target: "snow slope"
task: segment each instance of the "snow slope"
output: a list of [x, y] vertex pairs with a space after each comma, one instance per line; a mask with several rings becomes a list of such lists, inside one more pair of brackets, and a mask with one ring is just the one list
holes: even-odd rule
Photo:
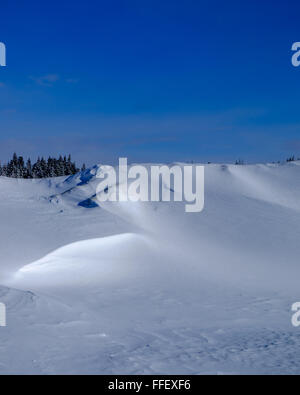
[[0, 285], [0, 301], [7, 305], [7, 328], [0, 327], [0, 373], [74, 374], [79, 373], [127, 374], [160, 373], [166, 374], [299, 373], [300, 330], [291, 325], [291, 305], [300, 299], [298, 281], [300, 274], [299, 256], [300, 250], [300, 171], [299, 162], [282, 165], [207, 165], [205, 171], [205, 210], [200, 213], [184, 213], [184, 203], [98, 203], [95, 197], [97, 166], [73, 177], [48, 180], [16, 180], [0, 178]]

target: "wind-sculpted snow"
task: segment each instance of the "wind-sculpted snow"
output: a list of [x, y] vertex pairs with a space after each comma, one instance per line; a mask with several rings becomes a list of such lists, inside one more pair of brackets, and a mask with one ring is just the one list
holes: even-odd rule
[[184, 213], [183, 203], [173, 202], [138, 203], [128, 202], [98, 202], [96, 195], [98, 166], [72, 177], [50, 180], [16, 180], [0, 178], [0, 235], [1, 239], [0, 262], [0, 301], [7, 305], [7, 326], [0, 329], [0, 373], [35, 373], [40, 374], [71, 373], [141, 374], [146, 373], [197, 373], [299, 373], [300, 331], [291, 325], [291, 305], [299, 299], [300, 257], [300, 171], [299, 162], [288, 164], [240, 166], [228, 165], [208, 165], [205, 169], [205, 210], [200, 213]]
[[123, 281], [129, 277], [136, 279], [140, 271], [145, 271], [146, 260], [150, 258], [152, 254], [151, 245], [145, 237], [138, 235], [125, 233], [123, 234], [77, 242], [66, 246], [59, 249], [39, 260], [23, 267], [16, 273], [15, 278], [16, 283], [25, 284], [30, 287], [36, 287], [40, 289], [49, 286], [59, 286], [57, 287], [73, 286], [80, 287], [94, 285], [105, 285], [109, 283], [115, 284]]

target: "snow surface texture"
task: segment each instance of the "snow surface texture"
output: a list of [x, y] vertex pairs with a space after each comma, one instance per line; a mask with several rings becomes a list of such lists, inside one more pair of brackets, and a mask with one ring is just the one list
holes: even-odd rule
[[291, 325], [291, 305], [300, 299], [300, 242], [300, 171], [299, 162], [282, 165], [207, 165], [205, 171], [205, 210], [200, 213], [185, 213], [184, 203], [103, 203], [99, 208], [95, 195], [97, 166], [79, 175], [51, 180], [19, 180], [0, 178], [0, 301], [7, 306], [7, 327], [0, 327], [0, 374], [8, 374], [243, 374], [300, 373], [300, 329]]

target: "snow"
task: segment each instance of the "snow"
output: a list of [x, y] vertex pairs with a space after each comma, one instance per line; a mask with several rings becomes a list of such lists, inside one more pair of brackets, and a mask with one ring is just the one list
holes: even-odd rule
[[95, 198], [98, 166], [72, 177], [47, 180], [17, 180], [0, 177], [0, 301], [7, 306], [7, 327], [0, 327], [0, 373], [21, 374], [210, 374], [299, 373], [300, 330], [291, 325], [291, 305], [299, 300], [300, 210], [300, 162], [286, 164], [246, 165], [205, 165], [205, 210], [200, 213], [185, 213], [184, 202], [159, 203], [107, 202], [99, 204]]

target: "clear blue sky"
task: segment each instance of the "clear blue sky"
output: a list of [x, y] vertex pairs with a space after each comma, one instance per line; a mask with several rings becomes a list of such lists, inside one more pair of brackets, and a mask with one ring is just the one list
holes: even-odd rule
[[300, 155], [300, 68], [294, 68], [291, 63], [291, 47], [293, 42], [300, 41], [300, 3], [296, 1], [208, 1], [174, 0], [44, 1], [14, 1], [2, 0], [0, 6], [0, 40], [7, 45], [7, 68], [0, 67], [0, 158], [5, 161], [15, 149], [22, 155], [72, 153], [77, 160], [90, 164], [103, 161], [113, 162], [120, 156], [126, 156], [133, 161], [170, 161], [177, 160], [232, 161], [240, 157], [250, 162], [285, 159], [290, 154]]

